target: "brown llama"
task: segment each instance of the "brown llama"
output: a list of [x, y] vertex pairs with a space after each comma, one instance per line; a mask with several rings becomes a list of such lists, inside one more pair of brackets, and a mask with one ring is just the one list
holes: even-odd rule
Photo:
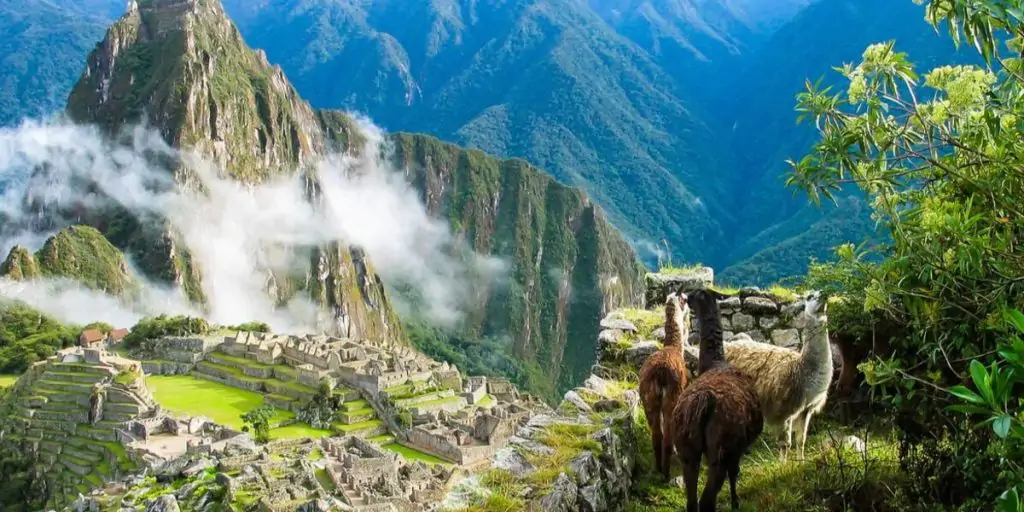
[[671, 456], [673, 451], [671, 421], [673, 409], [679, 395], [686, 386], [687, 370], [683, 355], [684, 340], [688, 338], [687, 318], [689, 314], [689, 306], [684, 302], [680, 308], [680, 298], [674, 294], [669, 294], [665, 306], [665, 334], [664, 347], [647, 358], [640, 370], [639, 392], [650, 430], [657, 471], [661, 473], [667, 481], [670, 477]]
[[[700, 349], [698, 375], [682, 393], [673, 412], [675, 447], [682, 465], [688, 512], [712, 512], [716, 510], [716, 499], [724, 483], [725, 477], [729, 477], [732, 509], [738, 511], [739, 503], [736, 486], [741, 460], [763, 429], [764, 419], [754, 383], [749, 376], [728, 364], [725, 357], [720, 313], [717, 301], [727, 297], [711, 290], [702, 289], [688, 295], [687, 301], [697, 320], [700, 338]], [[701, 461], [707, 457], [709, 475], [698, 503], [697, 490]]]

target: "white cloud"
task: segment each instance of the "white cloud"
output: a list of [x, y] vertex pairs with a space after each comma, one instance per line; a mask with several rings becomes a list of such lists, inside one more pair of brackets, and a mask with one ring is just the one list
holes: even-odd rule
[[[16, 242], [35, 251], [54, 230], [76, 221], [72, 217], [55, 226], [38, 223], [38, 212], [71, 211], [76, 207], [92, 208], [111, 198], [138, 218], [164, 218], [179, 235], [203, 274], [202, 289], [209, 302], [205, 316], [214, 323], [229, 324], [261, 319], [280, 331], [314, 330], [317, 316], [311, 303], [299, 298], [281, 309], [266, 292], [272, 281], [271, 268], [280, 274], [309, 271], [309, 258], [295, 256], [300, 250], [339, 242], [361, 247], [385, 282], [408, 284], [425, 302], [424, 312], [439, 325], [456, 325], [473, 299], [473, 289], [479, 275], [492, 280], [504, 275], [503, 261], [462, 251], [444, 222], [430, 217], [418, 195], [382, 157], [382, 132], [364, 119], [359, 126], [369, 139], [359, 158], [349, 154], [328, 155], [306, 174], [286, 173], [255, 187], [225, 178], [210, 160], [168, 147], [154, 131], [136, 128], [117, 145], [92, 128], [65, 124], [24, 123], [21, 127], [0, 130], [0, 182], [6, 187], [0, 194], [0, 214], [7, 218], [0, 230], [0, 248], [6, 253]], [[0, 285], [0, 296], [19, 298], [67, 321], [82, 322], [94, 317], [123, 325], [158, 312], [179, 313], [190, 309], [180, 300], [180, 292], [144, 282], [144, 292], [133, 304], [124, 305], [64, 280]], [[193, 172], [199, 186], [177, 187], [165, 162], [181, 162]], [[316, 178], [322, 193], [319, 201], [307, 201], [308, 178]]]

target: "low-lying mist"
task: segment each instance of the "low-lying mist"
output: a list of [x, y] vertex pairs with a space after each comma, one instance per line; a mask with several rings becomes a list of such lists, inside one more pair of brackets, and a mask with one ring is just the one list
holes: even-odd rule
[[[386, 284], [399, 284], [418, 298], [417, 311], [437, 326], [454, 327], [473, 306], [472, 289], [483, 278], [495, 283], [504, 279], [504, 262], [470, 252], [450, 231], [446, 223], [429, 215], [417, 192], [408, 185], [402, 172], [390, 166], [382, 132], [364, 119], [358, 122], [368, 142], [359, 154], [330, 154], [301, 172], [284, 172], [259, 185], [247, 185], [230, 178], [209, 159], [168, 146], [155, 131], [139, 126], [115, 142], [94, 128], [57, 122], [25, 122], [19, 127], [0, 130], [0, 257], [5, 257], [16, 243], [34, 252], [51, 236], [77, 219], [57, 216], [56, 212], [92, 210], [106, 206], [112, 201], [140, 220], [164, 220], [180, 237], [203, 274], [201, 288], [208, 301], [204, 312], [188, 303], [182, 290], [146, 280], [136, 271], [142, 289], [127, 303], [64, 279], [41, 279], [28, 282], [0, 279], [0, 297], [20, 300], [63, 321], [81, 324], [97, 320], [128, 327], [142, 317], [163, 313], [201, 315], [214, 323], [227, 325], [259, 320], [280, 332], [308, 332], [318, 330], [316, 307], [301, 294], [281, 308], [267, 292], [272, 280], [271, 271], [308, 272], [309, 262], [282, 248], [321, 246], [338, 242], [362, 248]], [[190, 170], [188, 187], [176, 183], [173, 169], [180, 163]], [[319, 200], [309, 201], [309, 176], [319, 183]], [[400, 311], [410, 308], [392, 293]]]

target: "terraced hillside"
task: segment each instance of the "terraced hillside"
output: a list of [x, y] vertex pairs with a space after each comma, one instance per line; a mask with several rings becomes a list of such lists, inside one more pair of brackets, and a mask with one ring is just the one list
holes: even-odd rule
[[18, 380], [3, 403], [0, 419], [4, 434], [0, 443], [5, 452], [18, 451], [29, 456], [51, 487], [69, 492], [85, 492], [138, 469], [139, 461], [133, 459], [118, 440], [117, 431], [128, 421], [153, 411], [156, 406], [137, 371], [131, 371], [131, 361], [115, 359], [65, 362], [54, 358], [34, 365]]

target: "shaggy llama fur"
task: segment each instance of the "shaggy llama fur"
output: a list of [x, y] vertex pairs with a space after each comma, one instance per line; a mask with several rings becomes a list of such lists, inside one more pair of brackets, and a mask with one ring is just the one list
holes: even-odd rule
[[[699, 290], [689, 295], [688, 302], [698, 321], [700, 336], [699, 375], [681, 395], [673, 412], [673, 425], [675, 429], [675, 446], [683, 467], [683, 476], [687, 494], [687, 512], [713, 512], [716, 508], [715, 502], [727, 475], [729, 479], [732, 508], [737, 511], [739, 503], [736, 487], [741, 460], [763, 429], [763, 418], [753, 379], [730, 365], [725, 359], [720, 314], [717, 301], [726, 297], [712, 290]], [[697, 490], [701, 459], [707, 457], [709, 475], [698, 503]]]
[[813, 415], [821, 411], [825, 404], [833, 373], [832, 351], [827, 330], [826, 303], [816, 294], [807, 298], [804, 310], [796, 319], [797, 326], [804, 329], [805, 343], [800, 351], [747, 340], [733, 342], [726, 345], [727, 360], [735, 367], [751, 376], [754, 380], [766, 422], [774, 427], [782, 426], [785, 430], [783, 457], [787, 455], [792, 442], [793, 429], [795, 425], [800, 456], [803, 457], [809, 423]]
[[650, 429], [657, 470], [668, 480], [670, 476], [672, 450], [671, 419], [673, 407], [686, 385], [687, 371], [683, 356], [684, 341], [689, 335], [686, 323], [690, 307], [684, 303], [680, 308], [680, 299], [674, 293], [667, 297], [665, 308], [665, 334], [664, 347], [650, 356], [641, 367], [639, 375], [639, 392]]

